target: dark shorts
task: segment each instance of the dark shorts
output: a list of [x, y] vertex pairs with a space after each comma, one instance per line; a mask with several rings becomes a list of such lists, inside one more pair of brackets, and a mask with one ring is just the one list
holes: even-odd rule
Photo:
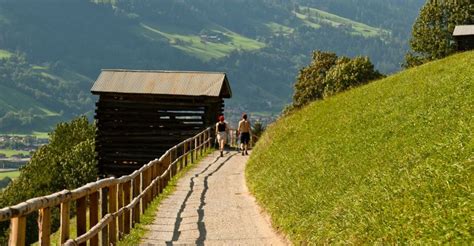
[[240, 139], [241, 141], [241, 143], [246, 144], [248, 144], [250, 140], [250, 133], [246, 132], [247, 133], [241, 133]]

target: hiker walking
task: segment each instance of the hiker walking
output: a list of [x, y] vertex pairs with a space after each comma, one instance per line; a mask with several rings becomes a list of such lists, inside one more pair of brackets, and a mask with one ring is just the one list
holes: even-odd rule
[[237, 133], [240, 134], [240, 139], [241, 145], [242, 155], [248, 155], [247, 149], [248, 151], [248, 146], [250, 139], [251, 127], [250, 123], [247, 119], [247, 114], [244, 113], [242, 116], [242, 120], [239, 122], [238, 126]]
[[227, 134], [229, 130], [227, 126], [226, 122], [224, 122], [224, 116], [222, 115], [220, 116], [219, 117], [219, 121], [216, 125], [216, 133], [218, 144], [219, 144], [220, 156], [223, 157], [223, 152], [227, 137]]

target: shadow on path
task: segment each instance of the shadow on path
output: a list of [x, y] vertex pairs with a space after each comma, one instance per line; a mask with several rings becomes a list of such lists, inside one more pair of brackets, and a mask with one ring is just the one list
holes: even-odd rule
[[[213, 171], [205, 176], [204, 177], [204, 188], [201, 193], [200, 200], [200, 204], [198, 210], [198, 219], [197, 223], [199, 232], [199, 237], [195, 243], [199, 245], [203, 245], [206, 238], [207, 233], [204, 221], [204, 208], [205, 204], [206, 194], [209, 188], [208, 185], [208, 181], [209, 177], [216, 173], [226, 163], [237, 154], [231, 154]], [[182, 214], [186, 207], [187, 202], [193, 193], [195, 184], [194, 179], [198, 177], [208, 171], [210, 167], [217, 163], [222, 157], [217, 157], [213, 162], [209, 163], [207, 167], [200, 172], [194, 175], [190, 180], [189, 190], [177, 214], [173, 232], [172, 240], [166, 242], [167, 245], [171, 245], [175, 242], [179, 240], [181, 233], [179, 229], [183, 220]]]

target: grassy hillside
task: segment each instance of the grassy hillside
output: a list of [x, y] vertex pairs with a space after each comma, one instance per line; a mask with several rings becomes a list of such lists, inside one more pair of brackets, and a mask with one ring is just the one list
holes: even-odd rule
[[12, 55], [11, 54], [9, 51], [0, 49], [0, 59], [7, 58], [8, 58]]
[[[178, 27], [172, 27], [164, 25], [157, 25], [155, 28], [148, 24], [140, 23], [141, 30], [145, 36], [150, 37], [157, 34], [162, 38], [166, 38], [170, 45], [190, 55], [205, 61], [222, 58], [228, 55], [235, 50], [240, 50], [244, 51], [251, 50], [257, 50], [266, 46], [265, 44], [238, 34], [221, 27], [208, 27], [208, 30], [214, 34], [201, 37], [199, 33], [191, 31], [184, 31]], [[220, 40], [207, 40], [206, 37], [211, 36], [217, 36], [218, 35]]]
[[298, 12], [294, 11], [295, 15], [300, 19], [306, 24], [314, 28], [319, 28], [322, 26], [318, 23], [325, 23], [337, 28], [345, 28], [349, 29], [351, 34], [357, 35], [361, 35], [366, 37], [370, 37], [381, 36], [385, 34], [389, 34], [390, 32], [386, 30], [378, 28], [373, 27], [366, 24], [362, 23], [317, 9], [309, 7], [300, 7]]
[[440, 243], [468, 244], [474, 240], [472, 222], [474, 207], [473, 199], [474, 129], [474, 52], [469, 52], [418, 67], [322, 101], [316, 102], [271, 126], [257, 145], [250, 159], [246, 173], [250, 188], [260, 202], [271, 214], [274, 225], [286, 233], [293, 242], [360, 244], [367, 243], [433, 244]]

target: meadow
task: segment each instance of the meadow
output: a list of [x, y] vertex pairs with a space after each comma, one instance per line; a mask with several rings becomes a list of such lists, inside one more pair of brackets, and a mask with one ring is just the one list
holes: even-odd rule
[[143, 28], [139, 31], [142, 32], [148, 37], [152, 39], [157, 39], [166, 38], [170, 44], [170, 45], [191, 55], [204, 61], [208, 61], [212, 59], [217, 59], [225, 57], [235, 50], [256, 50], [265, 47], [265, 44], [243, 36], [221, 27], [209, 27], [209, 31], [215, 33], [219, 34], [229, 40], [227, 41], [206, 41], [202, 39], [198, 33], [188, 32], [182, 32], [186, 29], [182, 29], [178, 32], [179, 29], [171, 26], [161, 26], [142, 23], [139, 25]]
[[373, 37], [380, 36], [384, 34], [389, 34], [389, 31], [383, 29], [370, 26], [366, 24], [362, 23], [346, 18], [320, 10], [315, 8], [305, 7], [300, 7], [300, 12], [298, 13], [295, 12], [296, 16], [300, 19], [307, 25], [317, 29], [321, 27], [320, 24], [314, 22], [312, 19], [314, 19], [332, 26], [335, 27], [345, 26], [353, 30], [350, 32], [355, 35], [361, 35], [365, 37]]
[[20, 173], [20, 171], [9, 171], [5, 172], [0, 172], [0, 180], [4, 179], [6, 177], [11, 177], [9, 178], [14, 179], [18, 177], [19, 177]]
[[467, 52], [401, 72], [392, 76], [314, 103], [288, 116], [282, 118], [269, 127], [253, 151], [246, 172], [247, 182], [258, 201], [271, 215], [274, 227], [284, 232], [294, 244], [470, 244], [474, 239], [472, 232], [474, 145], [473, 137], [474, 125], [474, 52]]

